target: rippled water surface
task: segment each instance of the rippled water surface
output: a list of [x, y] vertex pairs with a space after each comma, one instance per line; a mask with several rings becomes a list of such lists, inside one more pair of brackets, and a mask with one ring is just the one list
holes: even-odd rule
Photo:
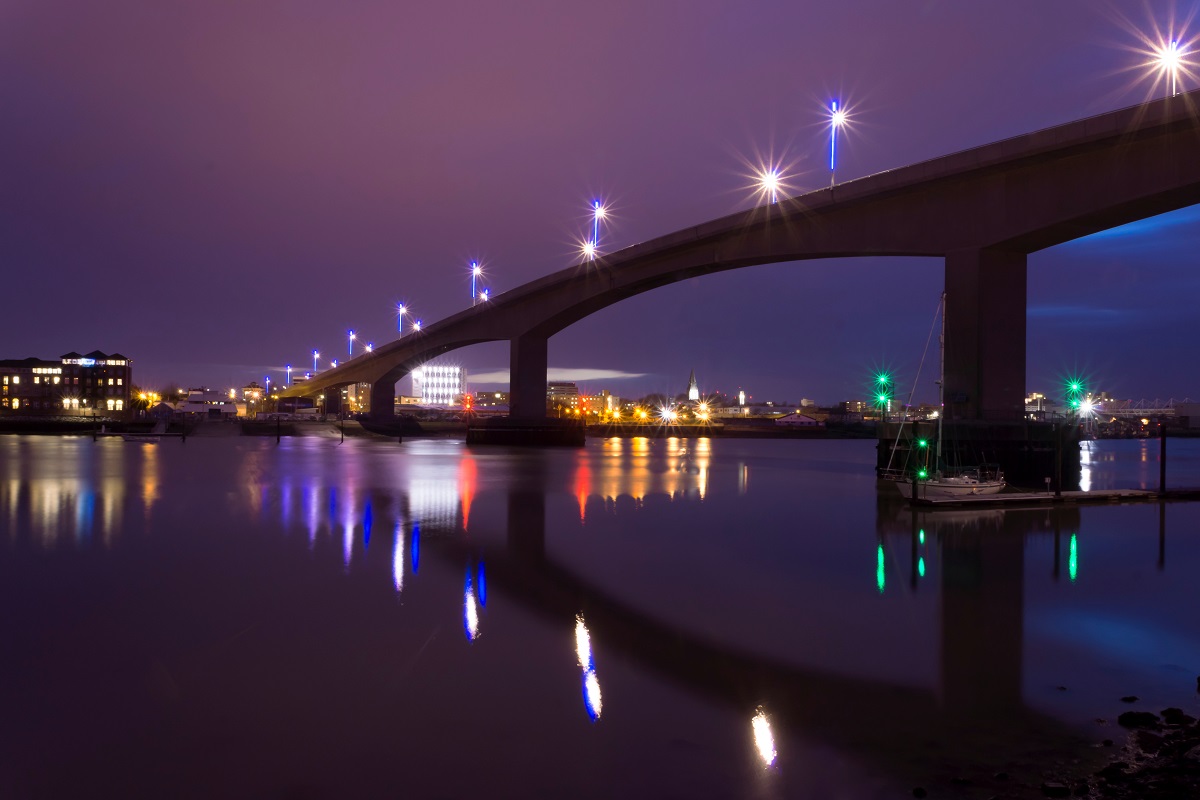
[[[919, 784], [975, 796], [949, 776], [970, 775], [982, 797], [994, 794], [984, 778], [1045, 753], [1120, 735], [1112, 721], [1122, 710], [1193, 704], [1200, 659], [1195, 577], [1200, 565], [1200, 505], [1184, 503], [915, 513], [875, 484], [873, 441], [590, 440], [584, 449], [470, 448], [455, 440], [203, 439], [145, 444], [85, 438], [0, 436], [0, 797], [898, 797]], [[1158, 441], [1086, 442], [1085, 487], [1157, 487]], [[1170, 440], [1170, 485], [1200, 485], [1200, 441]]]

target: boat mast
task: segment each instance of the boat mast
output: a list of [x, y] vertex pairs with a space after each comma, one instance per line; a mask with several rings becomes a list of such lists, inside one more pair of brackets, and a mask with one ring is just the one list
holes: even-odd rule
[[941, 330], [939, 336], [939, 378], [938, 382], [939, 392], [939, 404], [934, 477], [940, 477], [941, 473], [942, 440], [943, 420], [945, 412], [944, 397], [944, 369], [945, 365], [944, 348], [946, 317], [946, 294], [944, 290], [941, 296]]

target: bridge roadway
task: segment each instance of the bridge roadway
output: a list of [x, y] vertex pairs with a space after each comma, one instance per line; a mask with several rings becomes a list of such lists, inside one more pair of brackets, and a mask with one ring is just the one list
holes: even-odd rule
[[690, 278], [754, 265], [848, 256], [915, 256], [944, 258], [947, 297], [945, 367], [947, 414], [956, 419], [1021, 419], [1025, 405], [1027, 254], [1083, 236], [1200, 202], [1200, 118], [1197, 113], [1198, 90], [1054, 127], [826, 188], [695, 226], [547, 275], [352, 359], [282, 392], [283, 396], [318, 396], [354, 383], [371, 383], [371, 416], [384, 421], [394, 414], [395, 383], [421, 364], [441, 354], [476, 343], [510, 341], [510, 410], [514, 419], [544, 420], [548, 338], [580, 319], [634, 295]]

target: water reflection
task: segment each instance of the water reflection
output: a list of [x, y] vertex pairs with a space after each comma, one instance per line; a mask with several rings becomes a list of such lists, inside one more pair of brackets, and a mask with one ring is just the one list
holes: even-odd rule
[[[736, 725], [736, 744], [752, 738], [756, 764], [772, 767], [770, 781], [783, 780], [808, 741], [843, 749], [882, 772], [928, 754], [928, 742], [943, 742], [947, 759], [965, 754], [981, 718], [987, 721], [988, 735], [1011, 743], [1067, 739], [1074, 731], [1029, 697], [1030, 587], [1036, 582], [1071, 600], [1095, 583], [1104, 551], [1088, 518], [1071, 509], [923, 512], [880, 498], [873, 509], [858, 495], [818, 504], [816, 492], [791, 494], [793, 454], [768, 451], [771, 461], [740, 450], [717, 460], [713, 441], [679, 440], [607, 440], [580, 451], [530, 452], [504, 456], [502, 470], [491, 470], [488, 458], [461, 448], [424, 461], [386, 451], [371, 468], [314, 467], [318, 457], [304, 449], [256, 452], [215, 497], [237, 497], [270, 534], [266, 549], [272, 559], [295, 549], [303, 563], [346, 569], [341, 588], [361, 580], [380, 591], [370, 602], [396, 612], [389, 636], [432, 606], [434, 625], [462, 623], [467, 641], [476, 642], [487, 626], [485, 645], [453, 650], [490, 666], [497, 642], [514, 649], [529, 646], [541, 630], [593, 722], [604, 713], [596, 654], [607, 667], [605, 686], [615, 704], [603, 727], [615, 736], [632, 706], [628, 672], [662, 681], [729, 711], [721, 723]], [[68, 530], [81, 541], [131, 523], [171, 509], [172, 481], [164, 480], [163, 457], [147, 459], [131, 450], [52, 469], [7, 460], [0, 476], [0, 517], [40, 541]], [[656, 576], [659, 586], [638, 585], [637, 562], [675, 565], [672, 557], [704, 548], [704, 592], [720, 594], [728, 615], [678, 601], [690, 587], [677, 574]], [[906, 646], [923, 648], [930, 669], [916, 681], [892, 666], [889, 650], [867, 640], [867, 616], [904, 608]], [[793, 622], [800, 628], [811, 617], [828, 617], [829, 626], [735, 643], [729, 627], [754, 625], [758, 616]], [[664, 522], [688, 532], [656, 552], [650, 540], [631, 559], [621, 532]], [[825, 581], [833, 600], [813, 614], [800, 585]], [[842, 629], [860, 661], [848, 667], [826, 653]], [[1158, 567], [1165, 566], [1165, 506], [1159, 506]], [[564, 635], [572, 626], [579, 673], [570, 665]], [[789, 525], [773, 538], [753, 528], [785, 519]], [[745, 502], [750, 467], [756, 470], [754, 503]], [[773, 512], [737, 528], [761, 504]], [[606, 556], [620, 580], [603, 579]], [[1080, 579], [1079, 561], [1086, 548], [1089, 568]], [[356, 456], [365, 460], [378, 452], [364, 445]], [[512, 625], [516, 618], [539, 620], [541, 625]], [[385, 543], [370, 547], [378, 524]], [[121, 489], [121, 469], [136, 479]], [[417, 579], [424, 544], [427, 570]], [[576, 536], [580, 522], [587, 522], [589, 536]], [[720, 520], [701, 532], [699, 520]], [[737, 596], [751, 582], [753, 598]], [[584, 539], [596, 549], [571, 548]], [[314, 547], [305, 551], [301, 530]], [[784, 590], [772, 595], [772, 579]]]
[[465, 580], [464, 591], [463, 623], [466, 636], [469, 641], [473, 641], [479, 636], [479, 609], [473, 584], [472, 569], [468, 563]]
[[774, 737], [769, 720], [761, 706], [751, 721], [752, 733], [756, 749], [765, 766], [771, 766], [775, 763], [777, 756]]
[[576, 614], [575, 636], [577, 660], [582, 671], [583, 682], [582, 686], [585, 708], [592, 721], [598, 720], [602, 712], [602, 698], [591, 645], [591, 635], [584, 621], [582, 614]]
[[[82, 437], [32, 441], [26, 437], [0, 437], [0, 518], [6, 519], [11, 541], [27, 535], [30, 543], [46, 549], [64, 546], [112, 545], [125, 527], [127, 514], [138, 512], [129, 506], [140, 505], [143, 524], [150, 521], [161, 480], [155, 445], [134, 445], [112, 440], [96, 443]], [[127, 491], [130, 474], [139, 476], [142, 490], [135, 495]]]

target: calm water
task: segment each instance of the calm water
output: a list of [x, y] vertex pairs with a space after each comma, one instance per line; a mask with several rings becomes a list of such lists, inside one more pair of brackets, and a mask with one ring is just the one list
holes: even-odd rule
[[[1200, 504], [1182, 504], [914, 514], [876, 488], [871, 441], [591, 440], [583, 450], [470, 449], [454, 441], [188, 439], [152, 445], [74, 438], [0, 437], [0, 767], [0, 797], [904, 797], [918, 783], [943, 796], [992, 796], [987, 780], [1000, 769], [1034, 780], [1043, 762], [1084, 743], [1119, 737], [1120, 696], [1139, 695], [1138, 709], [1194, 704], [1200, 645], [1195, 575], [1200, 567]], [[1158, 485], [1157, 441], [1091, 442], [1083, 480], [1092, 487]], [[1170, 441], [1170, 484], [1200, 486], [1200, 441]]]

